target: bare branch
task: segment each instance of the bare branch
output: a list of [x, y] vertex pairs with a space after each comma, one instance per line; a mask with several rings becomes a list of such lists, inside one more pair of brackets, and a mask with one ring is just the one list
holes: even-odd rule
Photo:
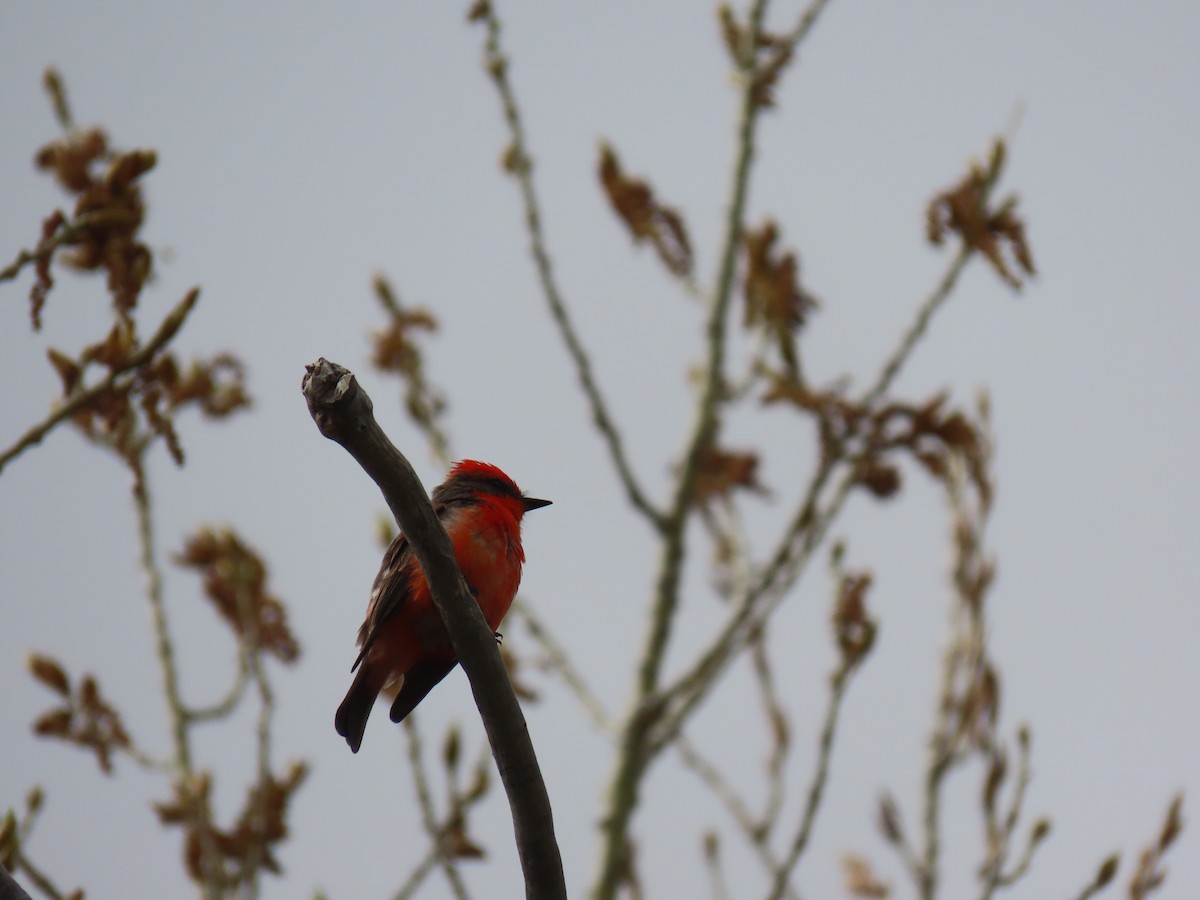
[[600, 700], [590, 688], [582, 675], [571, 662], [565, 648], [548, 629], [529, 603], [518, 597], [510, 610], [524, 622], [530, 634], [548, 656], [549, 663], [560, 676], [567, 687], [583, 707], [599, 730], [609, 736], [613, 736], [614, 728], [611, 718]]
[[440, 859], [440, 851], [436, 845], [432, 845], [401, 887], [393, 897], [393, 900], [411, 900]]
[[250, 680], [250, 669], [247, 663], [246, 656], [243, 651], [239, 656], [235, 680], [224, 697], [209, 706], [185, 709], [184, 714], [188, 721], [194, 723], [205, 722], [225, 718], [237, 707], [244, 696]]
[[604, 440], [619, 478], [632, 505], [659, 531], [665, 527], [665, 517], [645, 495], [626, 455], [620, 431], [612, 419], [593, 373], [590, 358], [581, 341], [569, 314], [554, 273], [541, 223], [541, 215], [532, 178], [532, 164], [519, 109], [508, 75], [508, 62], [500, 43], [501, 25], [492, 2], [477, 5], [486, 24], [485, 64], [499, 94], [511, 142], [507, 155], [510, 162], [508, 167], [518, 182], [525, 210], [525, 221], [530, 240], [530, 249], [550, 312], [575, 366], [578, 379], [590, 406], [593, 420]]
[[[634, 710], [626, 726], [602, 824], [603, 846], [594, 895], [599, 900], [610, 900], [616, 894], [627, 866], [628, 826], [638, 800], [638, 785], [647, 766], [663, 744], [654, 742], [649, 731], [662, 707], [655, 698], [677, 609], [680, 578], [684, 558], [687, 521], [702, 458], [716, 436], [719, 403], [725, 382], [725, 345], [739, 249], [741, 245], [757, 123], [762, 106], [756, 51], [763, 29], [767, 0], [755, 0], [750, 10], [743, 48], [736, 59], [742, 82], [732, 181], [717, 279], [710, 301], [705, 327], [706, 354], [695, 421], [686, 440], [669, 509], [662, 528], [663, 544], [647, 636], [639, 657]], [[807, 35], [811, 23], [795, 32], [796, 41]], [[823, 6], [823, 0], [813, 3], [812, 22]]]
[[971, 255], [970, 247], [964, 243], [960, 247], [949, 266], [934, 290], [919, 307], [916, 316], [903, 336], [899, 344], [888, 358], [872, 386], [863, 397], [862, 405], [869, 406], [885, 394], [907, 361], [920, 339], [924, 336], [933, 317], [950, 297], [961, 273]]
[[[750, 844], [767, 873], [778, 872], [781, 864], [770, 848], [767, 835], [745, 801], [728, 782], [714, 764], [704, 757], [685, 735], [679, 735], [673, 743], [674, 747], [684, 764], [696, 774], [724, 806]], [[788, 884], [784, 896], [791, 900], [798, 900], [798, 896]]]
[[836, 727], [849, 678], [857, 666], [858, 659], [844, 655], [830, 682], [830, 693], [818, 745], [818, 755], [801, 820], [784, 862], [776, 872], [772, 888], [768, 895], [771, 900], [779, 900], [784, 894], [792, 872], [807, 847], [828, 780]]
[[[422, 823], [431, 842], [431, 850], [427, 858], [431, 860], [433, 865], [440, 865], [452, 892], [458, 900], [468, 900], [467, 890], [455, 863], [442, 852], [442, 840], [445, 827], [438, 823], [428, 785], [428, 779], [423, 759], [421, 739], [415, 717], [410, 715], [402, 723], [407, 741], [409, 763], [421, 813]], [[397, 896], [407, 896], [414, 891], [420, 882], [412, 876]], [[428, 871], [422, 863], [414, 873]]]
[[524, 718], [496, 646], [495, 639], [456, 564], [452, 546], [410, 464], [388, 439], [373, 417], [371, 401], [349, 370], [322, 359], [307, 368], [302, 387], [312, 417], [323, 435], [341, 444], [375, 481], [409, 541], [428, 580], [433, 597], [471, 686], [508, 796], [528, 897], [566, 897], [561, 858], [554, 834], [551, 807]]
[[761, 632], [751, 641], [751, 657], [768, 730], [771, 736], [771, 752], [767, 762], [767, 778], [766, 805], [762, 815], [760, 829], [767, 833], [773, 828], [783, 804], [785, 792], [784, 769], [790, 743], [789, 727], [785, 710], [780, 700], [767, 653], [766, 642]]
[[[156, 654], [159, 664], [168, 711], [172, 739], [173, 765], [177, 779], [182, 783], [191, 781], [194, 774], [187, 717], [179, 688], [179, 676], [174, 647], [167, 620], [162, 584], [162, 574], [156, 559], [151, 505], [144, 466], [145, 444], [141, 444], [142, 449], [126, 459], [133, 474], [133, 494], [138, 523], [140, 561], [147, 583], [146, 590], [153, 624]], [[221, 893], [221, 865], [212, 831], [207, 822], [194, 822], [194, 830], [200, 841], [200, 869], [204, 875], [202, 887], [208, 900], [219, 900]], [[191, 810], [189, 814], [195, 817], [203, 817], [203, 811]]]
[[1010, 886], [1026, 874], [1038, 847], [1050, 831], [1050, 822], [1040, 818], [1034, 825], [1022, 855], [1013, 868], [1007, 872], [1004, 868], [1012, 847], [1012, 842], [1019, 822], [1032, 773], [1030, 760], [1031, 746], [1028, 728], [1022, 725], [1017, 738], [1018, 753], [1017, 776], [1008, 810], [1002, 823], [995, 821], [994, 806], [985, 805], [988, 846], [988, 857], [981, 871], [982, 889], [981, 900], [989, 900], [998, 889]]

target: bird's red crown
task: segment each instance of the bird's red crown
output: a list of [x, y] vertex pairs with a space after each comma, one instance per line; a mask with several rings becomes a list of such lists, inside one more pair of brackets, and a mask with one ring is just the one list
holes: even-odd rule
[[496, 466], [476, 460], [464, 459], [453, 465], [448, 475], [447, 480], [459, 478], [488, 478], [497, 479], [512, 485], [515, 490], [516, 485], [509, 476]]

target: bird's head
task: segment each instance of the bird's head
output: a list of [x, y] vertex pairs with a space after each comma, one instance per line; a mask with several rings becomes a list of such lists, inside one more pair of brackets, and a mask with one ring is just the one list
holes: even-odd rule
[[494, 496], [509, 500], [513, 506], [519, 506], [520, 514], [550, 505], [552, 501], [528, 497], [524, 495], [514, 481], [499, 468], [488, 463], [468, 459], [460, 461], [453, 466], [445, 482], [435, 490], [435, 500], [441, 493], [441, 500], [450, 501], [461, 498], [484, 496]]

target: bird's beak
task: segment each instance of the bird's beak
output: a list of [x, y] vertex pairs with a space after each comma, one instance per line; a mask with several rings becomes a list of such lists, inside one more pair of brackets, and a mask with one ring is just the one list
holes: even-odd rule
[[527, 497], [523, 497], [522, 501], [526, 512], [544, 507], [552, 504], [552, 501]]

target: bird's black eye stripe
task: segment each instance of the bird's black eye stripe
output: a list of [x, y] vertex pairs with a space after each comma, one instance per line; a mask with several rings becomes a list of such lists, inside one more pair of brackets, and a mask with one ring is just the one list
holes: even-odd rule
[[521, 495], [515, 485], [508, 481], [494, 477], [481, 478], [483, 489], [490, 493], [517, 498], [520, 499]]
[[517, 487], [504, 479], [487, 476], [473, 476], [456, 478], [435, 488], [432, 497], [435, 504], [460, 505], [472, 505], [479, 494], [508, 497], [519, 500], [523, 499]]

